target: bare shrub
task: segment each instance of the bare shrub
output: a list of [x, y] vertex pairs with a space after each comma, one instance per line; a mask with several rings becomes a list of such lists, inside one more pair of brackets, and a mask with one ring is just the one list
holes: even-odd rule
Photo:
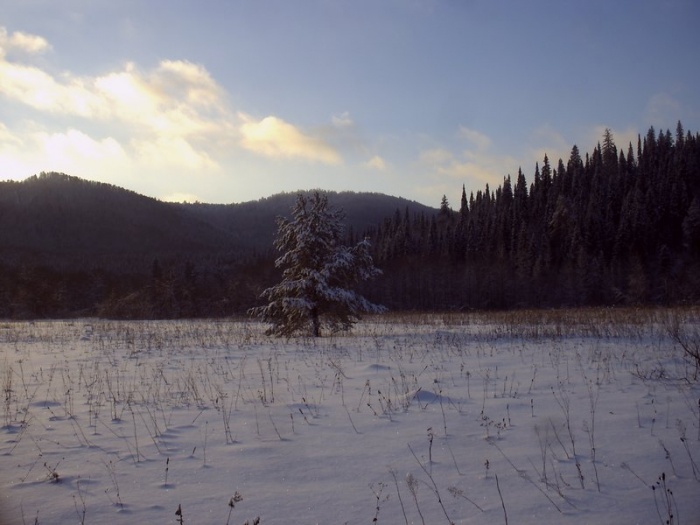
[[697, 380], [700, 373], [700, 330], [697, 325], [689, 323], [687, 319], [683, 318], [681, 312], [677, 310], [670, 310], [664, 322], [664, 326], [667, 333], [674, 342], [681, 347], [686, 357], [694, 364], [695, 368], [693, 375], [693, 380]]

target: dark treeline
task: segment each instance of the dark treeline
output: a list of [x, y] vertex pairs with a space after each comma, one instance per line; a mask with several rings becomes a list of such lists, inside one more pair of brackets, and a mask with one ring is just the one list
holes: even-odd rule
[[126, 319], [157, 319], [218, 317], [242, 314], [257, 301], [263, 282], [271, 282], [270, 274], [274, 269], [268, 256], [238, 260], [193, 258], [194, 262], [181, 256], [164, 259], [154, 258], [151, 272], [136, 270], [137, 265], [122, 272], [111, 269], [74, 270], [53, 267], [49, 264], [35, 265], [0, 265], [0, 318], [29, 319], [86, 317], [95, 316]]
[[685, 133], [680, 122], [675, 133], [651, 130], [634, 144], [619, 150], [609, 129], [592, 153], [583, 155], [574, 145], [568, 159], [552, 164], [546, 155], [528, 184], [521, 170], [513, 181], [509, 175], [495, 191], [488, 187], [468, 197], [463, 188], [459, 210], [453, 211], [445, 197], [437, 215], [396, 213], [377, 230], [366, 232], [372, 237], [376, 261], [385, 272], [380, 281], [365, 288], [368, 298], [396, 309], [445, 310], [479, 308], [551, 307], [630, 304], [673, 304], [697, 302], [700, 297], [700, 135]]

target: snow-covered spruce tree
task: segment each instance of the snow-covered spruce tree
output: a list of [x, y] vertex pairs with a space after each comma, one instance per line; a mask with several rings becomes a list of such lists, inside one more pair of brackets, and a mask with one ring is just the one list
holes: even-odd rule
[[266, 305], [251, 309], [250, 313], [271, 324], [267, 334], [289, 337], [295, 334], [310, 333], [314, 336], [320, 336], [322, 328], [335, 332], [350, 329], [359, 318], [361, 313], [378, 313], [386, 310], [383, 306], [373, 304], [350, 288], [355, 284], [375, 277], [382, 272], [374, 266], [369, 250], [369, 241], [365, 239], [352, 248], [341, 244], [343, 232], [343, 212], [330, 208], [326, 195], [316, 192], [309, 196], [299, 194], [292, 210], [292, 219], [278, 218], [278, 235], [273, 245], [282, 254], [275, 262], [276, 267], [283, 268], [282, 282], [265, 290], [260, 296], [270, 302]]

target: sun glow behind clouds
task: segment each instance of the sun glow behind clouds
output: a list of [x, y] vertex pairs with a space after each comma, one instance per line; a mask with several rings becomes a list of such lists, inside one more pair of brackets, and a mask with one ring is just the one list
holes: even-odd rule
[[109, 177], [119, 173], [127, 173], [132, 171], [132, 163], [122, 145], [112, 137], [96, 139], [77, 129], [70, 128], [64, 132], [50, 132], [35, 123], [27, 123], [19, 133], [13, 133], [0, 123], [0, 178], [16, 178], [18, 174], [28, 175], [50, 170], [63, 172], [91, 179], [109, 181]]
[[[7, 57], [14, 49], [36, 54], [51, 48], [43, 37], [21, 33], [8, 34], [6, 28], [0, 28], [0, 95], [11, 101], [27, 106], [39, 114], [21, 122], [3, 126], [0, 154], [4, 166], [12, 166], [21, 172], [13, 175], [25, 176], [37, 171], [60, 170], [82, 176], [93, 176], [89, 172], [115, 173], [127, 166], [136, 171], [145, 172], [167, 167], [186, 171], [217, 170], [219, 166], [213, 149], [226, 140], [221, 137], [232, 136], [234, 116], [227, 106], [225, 94], [202, 66], [185, 61], [163, 60], [151, 71], [142, 71], [132, 62], [127, 62], [122, 68], [96, 76], [81, 76], [66, 72], [55, 75], [35, 65]], [[42, 115], [50, 114], [58, 124], [49, 125]]]

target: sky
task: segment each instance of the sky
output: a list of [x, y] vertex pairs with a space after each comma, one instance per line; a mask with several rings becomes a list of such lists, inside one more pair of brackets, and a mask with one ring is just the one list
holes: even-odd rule
[[220, 203], [243, 202], [302, 189], [369, 191], [404, 197], [437, 207], [444, 194], [455, 208], [464, 185], [468, 193], [501, 185], [504, 177], [521, 169], [529, 180], [546, 153], [553, 164], [568, 157], [574, 143], [583, 152], [592, 152], [607, 127], [622, 150], [650, 128], [675, 131], [678, 120], [692, 133], [700, 132], [700, 69], [698, 65], [700, 4], [694, 0], [545, 1], [465, 0], [208, 0], [199, 2], [178, 0], [2, 0], [0, 19], [0, 180], [19, 180], [48, 170], [118, 185], [162, 200]]

